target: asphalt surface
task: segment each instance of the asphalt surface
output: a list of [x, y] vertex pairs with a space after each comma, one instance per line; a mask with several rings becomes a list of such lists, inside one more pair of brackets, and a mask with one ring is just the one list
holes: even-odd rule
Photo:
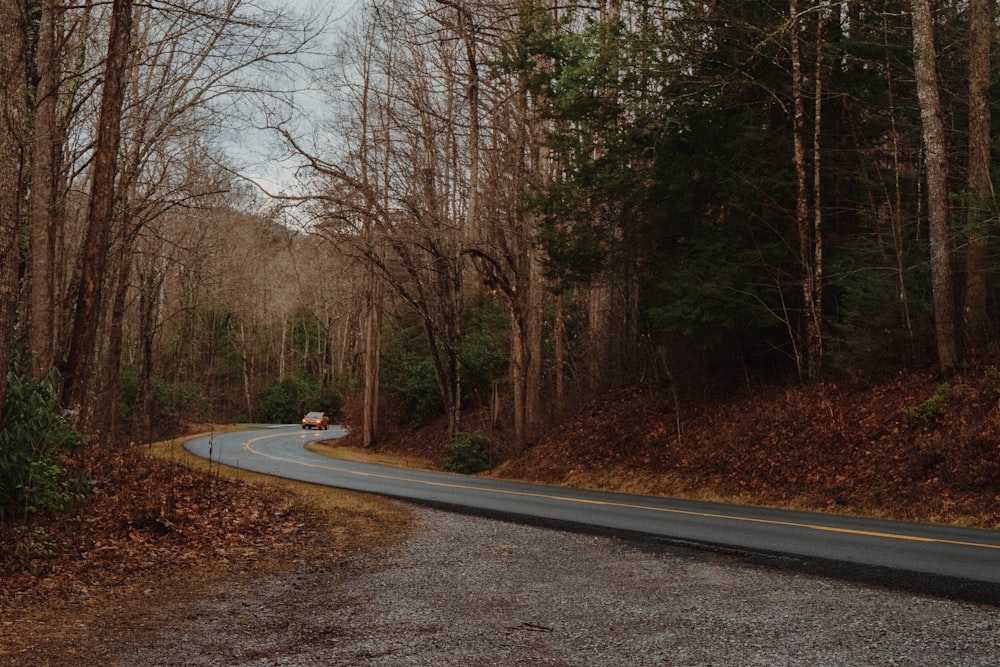
[[333, 459], [304, 449], [308, 443], [347, 435], [341, 427], [332, 425], [329, 430], [302, 430], [298, 424], [211, 435], [190, 440], [184, 446], [192, 453], [236, 468], [340, 488], [373, 493], [462, 512], [600, 534], [612, 534], [635, 538], [654, 549], [657, 544], [684, 545], [737, 554], [768, 565], [970, 601], [1000, 604], [1000, 532], [948, 526], [887, 521], [866, 518], [584, 490], [452, 474], [410, 470]]

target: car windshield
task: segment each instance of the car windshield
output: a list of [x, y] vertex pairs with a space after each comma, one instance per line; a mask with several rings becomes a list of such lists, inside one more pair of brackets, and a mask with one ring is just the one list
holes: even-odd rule
[[314, 418], [318, 419], [322, 417], [322, 413], [318, 412], [311, 412], [306, 415], [307, 418]]

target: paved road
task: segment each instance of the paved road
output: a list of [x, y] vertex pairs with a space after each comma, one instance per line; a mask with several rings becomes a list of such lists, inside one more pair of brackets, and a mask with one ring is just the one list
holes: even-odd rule
[[191, 453], [242, 469], [341, 488], [378, 494], [466, 512], [590, 532], [630, 535], [654, 543], [682, 544], [736, 553], [765, 564], [968, 600], [1000, 604], [1000, 532], [693, 501], [582, 490], [364, 464], [333, 459], [305, 450], [307, 443], [346, 435], [338, 425], [326, 431], [303, 430], [296, 425], [220, 434], [194, 439], [184, 445]]

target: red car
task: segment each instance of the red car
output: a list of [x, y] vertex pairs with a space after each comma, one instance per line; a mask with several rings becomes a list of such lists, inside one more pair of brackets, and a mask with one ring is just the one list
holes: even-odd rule
[[329, 418], [324, 412], [309, 412], [301, 419], [301, 425], [303, 429], [312, 428], [327, 430], [329, 423]]

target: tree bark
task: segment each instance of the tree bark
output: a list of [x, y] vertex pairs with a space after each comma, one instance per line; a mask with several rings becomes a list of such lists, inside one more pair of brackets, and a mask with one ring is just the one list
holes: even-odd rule
[[564, 309], [564, 295], [560, 292], [555, 295], [555, 308], [553, 334], [554, 344], [555, 405], [556, 409], [555, 414], [557, 419], [562, 419], [566, 411], [565, 388], [566, 344], [566, 325]]
[[543, 363], [544, 289], [544, 268], [540, 257], [541, 249], [531, 246], [526, 257], [528, 285], [527, 310], [525, 320], [526, 325], [527, 373], [525, 380], [525, 389], [526, 393], [524, 405], [525, 417], [524, 436], [525, 444], [530, 445], [536, 442], [542, 421]]
[[2, 411], [7, 385], [7, 375], [11, 365], [18, 317], [21, 207], [22, 191], [23, 123], [27, 109], [26, 90], [26, 73], [23, 67], [26, 45], [26, 30], [21, 13], [24, 8], [17, 2], [2, 2], [0, 6], [0, 185], [0, 291], [0, 411]]
[[367, 270], [368, 278], [368, 288], [366, 292], [365, 317], [364, 382], [362, 441], [363, 447], [370, 448], [377, 442], [379, 426], [378, 422], [382, 343], [382, 297], [383, 293], [382, 280], [375, 267], [369, 266]]
[[949, 221], [948, 192], [948, 160], [943, 116], [935, 60], [934, 33], [931, 0], [912, 0], [913, 43], [918, 100], [920, 109], [926, 166], [931, 281], [937, 351], [940, 372], [947, 377], [956, 371], [958, 364], [956, 314], [954, 289], [953, 244]]
[[468, 194], [466, 204], [466, 216], [464, 229], [465, 247], [475, 244], [479, 237], [479, 213], [480, 127], [479, 91], [480, 87], [476, 37], [474, 23], [464, 2], [455, 4], [458, 28], [461, 33], [465, 49], [468, 69], [466, 88], [469, 115], [468, 160]]
[[979, 359], [988, 353], [987, 347], [991, 338], [988, 305], [989, 289], [988, 285], [987, 248], [990, 231], [987, 227], [990, 217], [988, 204], [994, 196], [990, 173], [990, 130], [991, 124], [990, 101], [991, 45], [994, 0], [969, 0], [969, 133], [968, 184], [971, 201], [969, 207], [971, 231], [968, 241], [964, 311], [964, 326], [971, 359]]
[[[152, 383], [154, 356], [154, 342], [156, 331], [157, 309], [160, 301], [158, 297], [162, 287], [162, 273], [158, 278], [155, 266], [157, 260], [150, 260], [140, 269], [138, 279], [140, 292], [139, 301], [139, 337], [141, 345], [141, 370], [142, 421], [143, 433], [150, 433], [152, 420]], [[133, 421], [132, 427], [137, 426]]]
[[96, 414], [97, 419], [93, 423], [95, 431], [106, 434], [110, 438], [115, 432], [121, 381], [121, 363], [124, 341], [124, 323], [131, 269], [132, 254], [128, 242], [124, 242], [118, 256], [118, 264], [114, 286], [114, 294], [112, 302], [112, 313], [108, 343], [107, 360], [105, 371], [106, 400], [101, 402], [102, 407]]
[[608, 278], [604, 276], [598, 276], [589, 285], [586, 293], [587, 315], [587, 337], [588, 351], [587, 356], [588, 382], [590, 390], [596, 393], [604, 392], [609, 386], [611, 341], [610, 322], [612, 315], [612, 287]]
[[817, 15], [813, 17], [817, 25], [816, 62], [813, 100], [814, 106], [812, 148], [813, 180], [809, 183], [807, 148], [810, 144], [809, 129], [806, 112], [807, 82], [803, 67], [803, 14], [799, 0], [790, 0], [793, 115], [793, 157], [796, 185], [796, 206], [795, 219], [798, 232], [802, 278], [803, 315], [805, 320], [804, 361], [805, 369], [800, 362], [799, 374], [810, 382], [819, 380], [821, 374], [822, 364], [822, 258], [820, 227], [819, 133], [821, 93], [818, 77], [821, 73], [820, 51], [821, 22]]
[[101, 297], [114, 212], [114, 192], [126, 75], [132, 35], [132, 0], [113, 0], [108, 48], [93, 164], [92, 186], [88, 212], [88, 224], [84, 243], [81, 281], [77, 299], [69, 352], [63, 371], [64, 384], [62, 396], [64, 405], [72, 409], [84, 406], [100, 315]]
[[509, 358], [513, 401], [512, 410], [515, 451], [521, 451], [526, 447], [528, 440], [528, 426], [527, 422], [528, 356], [526, 340], [526, 324], [518, 301], [508, 298], [508, 310], [510, 314], [511, 324], [510, 354]]
[[57, 120], [58, 85], [60, 74], [57, 46], [57, 20], [54, 0], [41, 0], [35, 67], [37, 79], [33, 120], [32, 164], [30, 203], [31, 237], [30, 301], [31, 345], [36, 380], [48, 373], [55, 363], [55, 296], [54, 291], [55, 247], [58, 225], [57, 219], [62, 146]]
[[811, 270], [807, 282], [811, 295], [807, 338], [810, 354], [808, 362], [808, 375], [811, 381], [821, 380], [822, 370], [823, 340], [823, 259], [822, 162], [822, 117], [824, 13], [818, 6], [815, 13], [814, 69], [812, 102], [813, 106], [812, 161], [813, 174], [812, 187], [811, 244]]
[[253, 346], [247, 334], [245, 323], [240, 319], [238, 337], [240, 345], [240, 350], [243, 385], [243, 391], [244, 405], [248, 419], [252, 421], [256, 420], [256, 414], [253, 397], [253, 385], [254, 369]]

